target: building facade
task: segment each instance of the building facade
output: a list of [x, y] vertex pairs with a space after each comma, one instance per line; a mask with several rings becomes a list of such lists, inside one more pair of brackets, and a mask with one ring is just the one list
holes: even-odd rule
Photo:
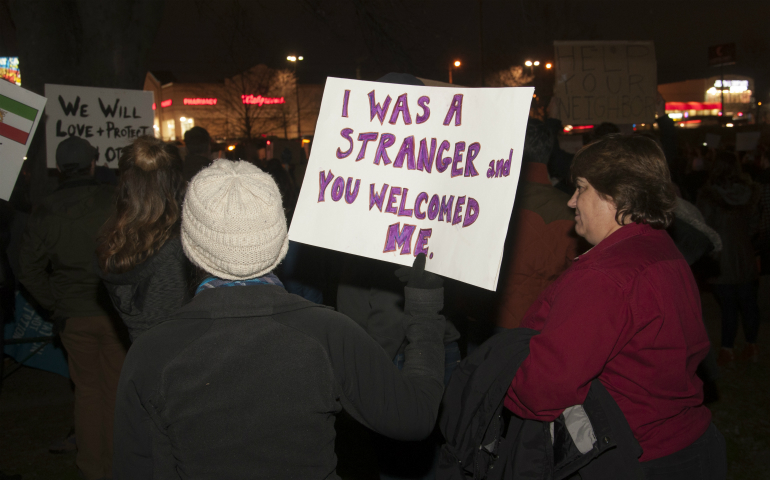
[[277, 71], [259, 65], [241, 74], [218, 83], [183, 83], [158, 80], [162, 76], [147, 72], [143, 89], [154, 93], [154, 128], [156, 137], [169, 141], [181, 140], [187, 130], [195, 126], [205, 127], [216, 142], [234, 142], [261, 137], [295, 138], [313, 136], [323, 93], [323, 85], [297, 85], [292, 74], [285, 71]]
[[[720, 76], [713, 76], [708, 78], [658, 85], [658, 90], [666, 102], [666, 114], [681, 126], [693, 128], [703, 125], [734, 122], [747, 123], [752, 123], [756, 121], [757, 106], [754, 96], [754, 81], [751, 77], [736, 75], [725, 75], [724, 79]], [[724, 119], [719, 118], [722, 114], [722, 103], [724, 99]]]

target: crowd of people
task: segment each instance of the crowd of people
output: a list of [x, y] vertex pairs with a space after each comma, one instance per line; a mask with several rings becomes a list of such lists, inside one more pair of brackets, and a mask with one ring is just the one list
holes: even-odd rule
[[[336, 435], [335, 418], [343, 412], [371, 431], [381, 478], [462, 478], [496, 466], [495, 478], [511, 478], [525, 467], [549, 478], [580, 474], [585, 478], [723, 479], [726, 475], [725, 443], [704, 403], [704, 386], [715, 379], [718, 365], [758, 360], [757, 276], [770, 264], [770, 167], [766, 151], [751, 157], [726, 149], [683, 149], [643, 134], [624, 135], [606, 124], [573, 157], [559, 148], [552, 124], [531, 118], [527, 126], [517, 198], [508, 229], [498, 292], [483, 292], [425, 271], [425, 255], [417, 256], [411, 269], [291, 243], [287, 234], [299, 188], [281, 161], [212, 160], [209, 134], [198, 126], [185, 136], [185, 159], [174, 145], [143, 136], [122, 151], [115, 187], [96, 180], [96, 150], [85, 140], [74, 136], [60, 143], [55, 156], [64, 180], [29, 216], [21, 240], [3, 256], [18, 282], [57, 325], [75, 388], [76, 465], [85, 479], [212, 478], [337, 478]], [[699, 284], [715, 292], [722, 312], [722, 333], [715, 359], [702, 318]], [[481, 384], [492, 408], [469, 410], [467, 399]], [[495, 358], [507, 358], [511, 366], [492, 382], [483, 378]], [[491, 444], [487, 439], [495, 405], [501, 419]], [[733, 352], [741, 317], [747, 347]], [[465, 418], [473, 418], [473, 435], [458, 435]], [[662, 116], [659, 125], [663, 140], [672, 127]], [[475, 461], [480, 451], [492, 455], [483, 462]], [[4, 230], [15, 224], [4, 214]]]

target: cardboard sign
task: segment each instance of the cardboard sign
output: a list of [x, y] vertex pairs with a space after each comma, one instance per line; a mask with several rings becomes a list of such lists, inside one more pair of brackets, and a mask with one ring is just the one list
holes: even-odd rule
[[289, 233], [290, 240], [403, 265], [411, 265], [418, 253], [426, 253], [429, 271], [490, 290], [496, 289], [505, 237], [519, 178], [522, 150], [533, 88], [497, 88], [481, 89], [414, 86], [329, 78], [326, 84], [311, 155]]
[[759, 143], [761, 132], [756, 131], [754, 132], [740, 132], [736, 133], [736, 151], [740, 152], [743, 151], [752, 151], [756, 149]]
[[553, 99], [549, 108], [551, 117], [558, 118], [566, 125], [598, 124], [605, 122], [620, 124], [651, 123], [655, 120], [657, 87], [655, 50], [653, 42], [621, 42], [576, 41], [572, 42], [554, 42], [555, 56], [556, 80]]
[[6, 81], [0, 81], [0, 199], [8, 200], [11, 194], [28, 149], [46, 103], [46, 98], [35, 94]]
[[70, 136], [77, 136], [88, 140], [99, 152], [97, 164], [117, 168], [120, 151], [141, 135], [154, 135], [153, 127], [154, 119], [152, 110], [153, 96], [152, 92], [136, 90], [126, 90], [45, 84], [45, 94], [49, 101], [47, 110], [46, 129], [47, 163], [49, 168], [56, 168], [55, 154], [59, 143]]

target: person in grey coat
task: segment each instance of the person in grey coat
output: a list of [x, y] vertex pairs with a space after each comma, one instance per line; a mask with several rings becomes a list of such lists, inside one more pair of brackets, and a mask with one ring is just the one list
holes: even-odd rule
[[119, 162], [120, 178], [118, 186], [117, 209], [102, 229], [97, 249], [97, 258], [100, 275], [110, 295], [113, 305], [128, 328], [131, 341], [166, 318], [188, 301], [187, 283], [189, 272], [189, 263], [184, 255], [179, 237], [181, 206], [186, 184], [182, 171], [182, 161], [176, 148], [157, 139], [148, 136], [139, 138], [124, 150]]

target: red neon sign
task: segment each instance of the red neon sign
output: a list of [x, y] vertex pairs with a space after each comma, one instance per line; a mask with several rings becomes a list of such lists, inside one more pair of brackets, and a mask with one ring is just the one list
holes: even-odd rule
[[156, 110], [156, 104], [154, 101], [152, 105], [152, 110]]
[[168, 99], [161, 102], [161, 107], [165, 108], [171, 106], [172, 104], [172, 99]]
[[216, 105], [218, 98], [183, 98], [183, 105]]
[[666, 102], [665, 107], [666, 111], [675, 110], [721, 110], [721, 102]]
[[262, 106], [263, 105], [282, 104], [286, 103], [284, 97], [263, 97], [260, 95], [256, 96], [249, 94], [251, 95], [242, 95], [242, 100], [243, 104], [254, 105]]

